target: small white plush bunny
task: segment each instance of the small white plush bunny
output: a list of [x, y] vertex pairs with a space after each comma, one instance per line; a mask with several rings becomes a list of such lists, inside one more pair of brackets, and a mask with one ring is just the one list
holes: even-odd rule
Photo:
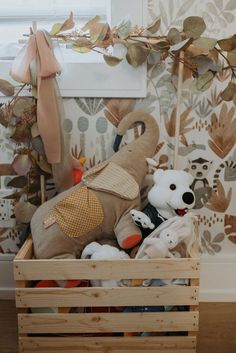
[[159, 227], [150, 234], [143, 242], [135, 258], [141, 258], [146, 259], [155, 258], [174, 257], [173, 253], [170, 250], [174, 249], [179, 243], [190, 235], [191, 235], [191, 228], [188, 223], [186, 223], [185, 219], [181, 218], [180, 220], [179, 218], [173, 222], [169, 226], [165, 226], [165, 223], [169, 222], [169, 220], [161, 225], [159, 231], [158, 229]]
[[[106, 245], [102, 245], [94, 241], [86, 246], [83, 251], [81, 255], [81, 259], [103, 260], [124, 259], [128, 259], [130, 258], [128, 254], [124, 251], [117, 248], [113, 246], [105, 244]], [[91, 280], [90, 282], [93, 287], [113, 287], [122, 286], [122, 282], [121, 281], [111, 280], [104, 280], [100, 279], [102, 280]]]

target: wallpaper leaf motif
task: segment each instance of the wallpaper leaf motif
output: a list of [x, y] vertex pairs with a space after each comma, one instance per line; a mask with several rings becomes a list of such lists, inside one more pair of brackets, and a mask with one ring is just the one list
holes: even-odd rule
[[103, 100], [100, 98], [76, 98], [75, 100], [78, 105], [82, 111], [91, 116], [96, 114], [103, 109], [104, 105]]
[[111, 123], [113, 126], [117, 127], [119, 123], [123, 118], [126, 115], [130, 112], [134, 110], [133, 109], [135, 105], [135, 99], [104, 99], [104, 103], [107, 109], [103, 110], [106, 117]]
[[225, 235], [222, 233], [218, 233], [216, 236], [212, 237], [212, 235], [208, 230], [205, 230], [201, 239], [202, 247], [207, 253], [211, 255], [215, 255], [215, 253], [217, 253], [221, 251], [221, 245], [218, 245], [225, 239]]
[[204, 206], [211, 210], [217, 212], [222, 212], [222, 213], [226, 211], [230, 203], [232, 196], [232, 188], [230, 188], [226, 195], [224, 188], [222, 184], [218, 179], [217, 182], [217, 188], [215, 192], [212, 192], [212, 195], [208, 203]]
[[234, 118], [235, 113], [236, 109], [233, 107], [228, 110], [226, 103], [223, 103], [221, 109], [219, 117], [217, 117], [216, 113], [213, 113], [211, 117], [211, 124], [208, 128], [208, 133], [211, 139], [212, 140], [208, 140], [208, 145], [217, 156], [223, 159], [231, 150], [234, 146], [236, 142], [236, 118]]
[[[188, 126], [193, 122], [194, 118], [189, 118], [189, 114], [193, 108], [189, 107], [181, 114], [180, 119], [180, 135], [183, 135], [192, 130], [192, 128]], [[174, 137], [175, 136], [176, 116], [176, 109], [175, 107], [172, 111], [170, 118], [170, 120], [166, 121], [165, 124], [166, 130], [168, 134], [170, 137]]]
[[231, 11], [236, 9], [236, 1], [234, 0], [229, 0], [229, 1], [225, 7], [225, 10]]
[[207, 98], [207, 100], [210, 106], [214, 108], [218, 106], [222, 101], [221, 96], [221, 92], [217, 93], [217, 89], [215, 85], [214, 89], [211, 89], [211, 98]]

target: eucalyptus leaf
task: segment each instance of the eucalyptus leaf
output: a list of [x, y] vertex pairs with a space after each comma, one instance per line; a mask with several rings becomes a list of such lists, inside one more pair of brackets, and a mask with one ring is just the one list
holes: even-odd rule
[[202, 17], [196, 16], [191, 16], [187, 18], [186, 18], [183, 23], [183, 30], [186, 36], [186, 37], [195, 39], [199, 38], [206, 28], [206, 25]]
[[81, 46], [77, 46], [75, 43], [72, 47], [72, 51], [73, 50], [80, 53], [87, 53], [91, 51], [92, 50], [88, 47], [87, 46], [83, 47]]
[[24, 124], [20, 122], [16, 124], [15, 129], [13, 133], [10, 137], [12, 139], [16, 142], [19, 143], [21, 143], [29, 141], [31, 137], [31, 132], [30, 128], [28, 124]]
[[0, 92], [6, 96], [13, 96], [14, 94], [14, 87], [10, 82], [3, 79], [0, 79]]
[[85, 32], [91, 28], [91, 26], [94, 26], [92, 25], [100, 21], [101, 19], [101, 17], [97, 15], [95, 16], [86, 23], [81, 29], [81, 31]]
[[14, 116], [19, 117], [21, 117], [24, 112], [32, 110], [32, 112], [35, 105], [34, 101], [32, 98], [24, 97], [19, 97], [16, 101], [13, 108], [13, 112]]
[[152, 65], [152, 66], [160, 63], [161, 57], [161, 52], [159, 51], [153, 51], [151, 50], [149, 54], [147, 59], [148, 63], [148, 64]]
[[218, 42], [217, 42], [221, 49], [224, 51], [230, 52], [234, 50], [235, 48], [236, 50], [236, 34], [235, 34], [231, 37], [226, 39], [218, 40]]
[[9, 187], [18, 188], [22, 188], [26, 186], [27, 184], [27, 179], [26, 177], [22, 175], [23, 176], [19, 176], [15, 177], [8, 182], [7, 185]]
[[106, 63], [110, 66], [115, 66], [120, 63], [123, 59], [113, 56], [105, 55], [104, 53], [103, 57]]
[[125, 39], [129, 36], [131, 29], [132, 24], [130, 19], [123, 19], [118, 25], [116, 28], [118, 36], [120, 37], [118, 38]]
[[178, 52], [182, 50], [184, 50], [191, 44], [192, 40], [188, 38], [184, 40], [171, 46], [170, 49], [170, 51], [174, 52]]
[[168, 33], [167, 37], [172, 44], [176, 44], [182, 41], [182, 37], [180, 32], [175, 28], [171, 28]]
[[202, 49], [211, 50], [215, 47], [217, 43], [217, 39], [204, 37], [201, 37], [199, 38], [193, 42], [193, 45], [198, 48]]
[[223, 100], [225, 101], [229, 101], [233, 100], [233, 98], [236, 93], [236, 84], [232, 82], [229, 82], [226, 88], [222, 91], [220, 95]]
[[230, 64], [230, 65], [235, 66], [236, 66], [236, 50], [234, 50], [227, 53], [227, 58]]
[[28, 175], [26, 174], [30, 171], [32, 164], [32, 162], [28, 154], [17, 154], [14, 159], [12, 163], [12, 166], [15, 172], [19, 175]]
[[62, 23], [58, 23], [54, 24], [51, 30], [50, 31], [50, 35], [53, 36], [59, 33], [59, 32], [71, 29], [74, 27], [73, 13], [71, 11], [69, 18], [67, 19]]
[[158, 31], [160, 27], [161, 21], [160, 17], [156, 18], [147, 28], [147, 30], [153, 34], [157, 32]]
[[42, 171], [48, 174], [52, 174], [52, 170], [51, 166], [45, 159], [41, 158], [39, 159], [41, 160], [37, 161], [37, 164]]
[[197, 66], [197, 70], [199, 75], [201, 75], [205, 73], [209, 70], [214, 71], [218, 71], [218, 66], [214, 63], [215, 62], [206, 55], [197, 55], [193, 60], [193, 62], [195, 62]]
[[128, 47], [127, 51], [126, 58], [129, 64], [133, 66], [133, 67], [137, 67], [144, 63], [146, 61], [147, 57], [149, 54], [150, 50], [143, 48], [143, 46], [139, 44], [132, 44]]
[[32, 138], [34, 138], [40, 135], [38, 125], [36, 121], [31, 127], [31, 134]]
[[109, 29], [109, 25], [106, 23], [96, 23], [92, 25], [89, 30], [90, 32], [90, 42], [94, 44], [98, 42], [103, 41], [106, 36]]

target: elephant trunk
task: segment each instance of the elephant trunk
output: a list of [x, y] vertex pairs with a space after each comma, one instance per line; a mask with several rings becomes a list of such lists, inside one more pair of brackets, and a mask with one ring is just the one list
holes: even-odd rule
[[114, 145], [114, 149], [118, 150], [120, 144], [123, 137], [128, 129], [135, 123], [140, 122], [144, 124], [145, 130], [143, 134], [138, 138], [132, 142], [125, 146], [111, 157], [111, 161], [119, 165], [132, 175], [141, 187], [144, 178], [147, 172], [147, 166], [146, 159], [154, 156], [158, 142], [159, 138], [159, 129], [157, 124], [154, 118], [150, 114], [140, 111], [132, 112], [128, 114], [123, 118], [118, 127], [116, 139]]

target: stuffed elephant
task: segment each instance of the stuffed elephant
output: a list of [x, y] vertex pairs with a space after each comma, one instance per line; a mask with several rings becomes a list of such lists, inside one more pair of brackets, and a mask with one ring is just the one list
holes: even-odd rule
[[[91, 242], [106, 239], [117, 239], [119, 246], [124, 249], [131, 248], [140, 242], [142, 238], [141, 230], [134, 224], [130, 214], [130, 209], [140, 210], [141, 205], [140, 194], [140, 189], [147, 171], [146, 157], [154, 157], [159, 138], [159, 128], [154, 118], [146, 112], [137, 111], [130, 113], [123, 118], [119, 124], [114, 146], [116, 153], [109, 159], [88, 170], [83, 176], [81, 183], [63, 192], [40, 206], [35, 213], [31, 221], [31, 229], [34, 246], [34, 253], [37, 258], [79, 258], [84, 247]], [[122, 138], [128, 129], [136, 122], [144, 123], [145, 131], [141, 136], [132, 142], [124, 146], [118, 151]]]

